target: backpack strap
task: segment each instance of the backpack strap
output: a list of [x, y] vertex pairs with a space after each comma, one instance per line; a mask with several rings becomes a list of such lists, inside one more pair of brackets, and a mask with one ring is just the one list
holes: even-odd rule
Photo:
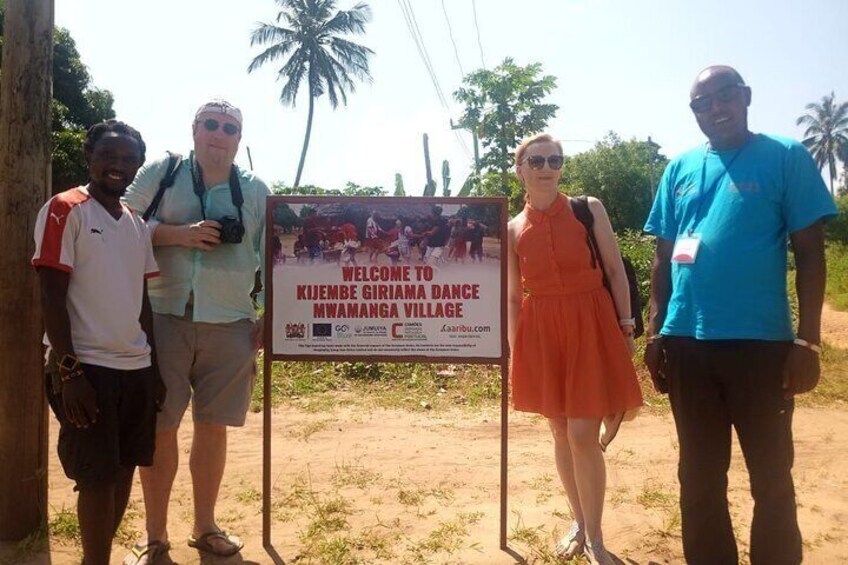
[[607, 278], [603, 265], [603, 260], [601, 256], [600, 250], [593, 231], [594, 219], [593, 215], [589, 207], [588, 198], [584, 195], [577, 197], [569, 197], [573, 212], [576, 218], [585, 227], [587, 234], [586, 238], [587, 244], [590, 250], [592, 265], [593, 269], [599, 267], [601, 271], [604, 285], [607, 289], [610, 289], [610, 284]]
[[182, 155], [168, 151], [168, 163], [165, 174], [159, 183], [159, 187], [155, 196], [151, 203], [142, 215], [143, 220], [147, 221], [157, 210], [165, 191], [174, 184], [176, 176], [182, 163]]

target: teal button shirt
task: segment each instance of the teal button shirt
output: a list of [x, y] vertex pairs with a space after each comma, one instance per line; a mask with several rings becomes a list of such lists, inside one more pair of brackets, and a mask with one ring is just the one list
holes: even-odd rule
[[[160, 271], [160, 276], [147, 282], [153, 311], [161, 314], [184, 315], [187, 302], [193, 295], [193, 318], [194, 322], [225, 323], [245, 319], [256, 320], [256, 312], [250, 293], [254, 286], [256, 271], [264, 266], [264, 237], [266, 198], [270, 193], [266, 184], [251, 173], [237, 169], [244, 199], [242, 210], [245, 234], [241, 244], [220, 243], [211, 252], [177, 246], [155, 246], [154, 252]], [[194, 193], [188, 157], [184, 158], [173, 185], [166, 190], [156, 212], [149, 220], [151, 233], [159, 223], [179, 225], [198, 222], [203, 219], [199, 197]], [[164, 157], [147, 165], [140, 170], [125, 196], [125, 203], [140, 214], [144, 213], [152, 201], [166, 171], [168, 159]], [[238, 211], [232, 201], [229, 182], [208, 187], [203, 196], [207, 219], [216, 220], [225, 216], [238, 217]]]

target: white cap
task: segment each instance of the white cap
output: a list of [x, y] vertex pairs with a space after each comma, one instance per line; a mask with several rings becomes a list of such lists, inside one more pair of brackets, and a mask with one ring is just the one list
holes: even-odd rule
[[202, 113], [218, 113], [230, 116], [236, 120], [240, 126], [242, 123], [242, 113], [238, 108], [226, 101], [221, 99], [213, 99], [200, 106], [195, 115], [195, 121]]

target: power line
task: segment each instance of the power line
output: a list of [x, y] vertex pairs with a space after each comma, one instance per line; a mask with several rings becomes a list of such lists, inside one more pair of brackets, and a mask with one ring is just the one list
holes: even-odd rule
[[476, 30], [477, 40], [481, 58], [482, 65], [485, 70], [486, 66], [481, 37], [477, 14], [476, 5], [476, 0], [472, 0], [472, 5], [474, 22]]
[[420, 56], [423, 62], [433, 84], [440, 102], [445, 107], [447, 107], [447, 103], [435, 72], [423, 41], [423, 37], [417, 24], [412, 7], [408, 0], [398, 0], [404, 15], [408, 29], [414, 40]]
[[452, 28], [448, 14], [446, 9], [444, 0], [441, 0], [441, 4], [447, 25], [451, 42], [453, 46], [454, 53], [460, 72], [462, 78], [466, 77], [462, 66], [457, 47], [452, 31]]
[[[406, 22], [408, 30], [414, 41], [419, 54], [425, 66], [425, 68], [435, 89], [440, 103], [445, 110], [450, 114], [450, 109], [440, 85], [431, 60], [425, 46], [422, 34], [417, 22], [413, 8], [409, 0], [397, 0], [400, 6]], [[454, 131], [455, 136], [469, 161], [472, 158], [471, 153], [464, 139], [460, 136], [458, 132]]]

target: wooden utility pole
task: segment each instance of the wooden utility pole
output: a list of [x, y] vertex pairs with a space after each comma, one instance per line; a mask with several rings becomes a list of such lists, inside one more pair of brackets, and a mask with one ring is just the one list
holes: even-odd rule
[[29, 262], [34, 250], [33, 231], [38, 210], [50, 193], [50, 150], [54, 0], [6, 0], [0, 90], [0, 233], [3, 239], [0, 257], [0, 541], [20, 540], [45, 524], [47, 515], [47, 415], [45, 404], [41, 338], [43, 330], [37, 276]]
[[423, 136], [423, 142], [425, 166], [427, 182], [424, 191], [423, 196], [428, 197], [435, 196], [436, 186], [432, 176], [429, 149], [429, 141], [428, 134], [424, 133]]

